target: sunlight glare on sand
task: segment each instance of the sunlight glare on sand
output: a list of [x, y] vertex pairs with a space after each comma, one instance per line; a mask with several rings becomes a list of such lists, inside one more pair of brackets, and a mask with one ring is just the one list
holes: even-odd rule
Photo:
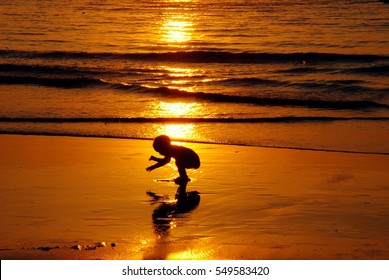
[[191, 250], [187, 250], [178, 252], [171, 253], [167, 256], [167, 260], [201, 260], [205, 259], [209, 256], [211, 252], [205, 251], [197, 250], [189, 249]]

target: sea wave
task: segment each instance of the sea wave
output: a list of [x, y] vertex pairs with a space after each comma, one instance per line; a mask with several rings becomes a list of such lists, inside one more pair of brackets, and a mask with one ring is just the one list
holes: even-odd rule
[[170, 118], [166, 117], [158, 117], [152, 118], [142, 117], [124, 118], [120, 117], [84, 118], [68, 118], [46, 117], [36, 117], [30, 118], [26, 117], [0, 117], [0, 122], [7, 123], [86, 123], [103, 123], [107, 124], [112, 123], [173, 123], [177, 124], [200, 123], [289, 123], [312, 122], [324, 122], [347, 121], [382, 121], [387, 122], [389, 121], [389, 117], [338, 117], [316, 116], [287, 116], [283, 117], [274, 117], [252, 118], [208, 118], [174, 117]]
[[[91, 67], [91, 68], [75, 66], [48, 65], [6, 64], [0, 64], [0, 75], [0, 84], [27, 84], [66, 88], [75, 88], [93, 86], [111, 86], [112, 88], [123, 89], [137, 88], [147, 90], [147, 88], [141, 84], [131, 84], [124, 82], [118, 82], [118, 80], [137, 79], [137, 76], [140, 80], [161, 79], [169, 79], [169, 73], [165, 73], [168, 78], [162, 77], [164, 70], [158, 70], [158, 76], [154, 77], [156, 70], [150, 69], [127, 68], [124, 70], [112, 70]], [[256, 87], [269, 86], [276, 87], [308, 89], [334, 91], [341, 93], [363, 93], [368, 92], [372, 94], [384, 95], [389, 92], [389, 88], [378, 89], [366, 86], [363, 80], [356, 79], [330, 80], [322, 80], [293, 82], [280, 79], [276, 79], [249, 77], [242, 77], [238, 78], [230, 78], [210, 79], [206, 81], [199, 80], [197, 83], [204, 84], [215, 84], [223, 86]], [[383, 67], [355, 68], [355, 71], [372, 71], [377, 68], [379, 72], [377, 75], [383, 74], [387, 69]], [[167, 90], [160, 88], [164, 93]]]
[[379, 65], [375, 66], [372, 66], [360, 67], [349, 69], [344, 70], [343, 72], [347, 73], [358, 74], [377, 75], [381, 75], [383, 76], [385, 75], [389, 75], [389, 65]]
[[156, 70], [141, 68], [130, 68], [126, 67], [125, 69], [109, 69], [105, 67], [99, 67], [67, 65], [55, 65], [33, 64], [9, 63], [0, 63], [0, 72], [3, 73], [22, 74], [29, 75], [33, 74], [35, 75], [58, 76], [85, 76], [108, 75], [132, 75], [147, 74]]
[[269, 53], [237, 52], [215, 51], [188, 51], [166, 52], [130, 53], [98, 52], [45, 51], [30, 51], [8, 50], [0, 50], [0, 57], [7, 58], [42, 59], [60, 60], [67, 59], [99, 59], [103, 60], [108, 59], [150, 61], [208, 63], [270, 63], [301, 62], [305, 63], [312, 62], [366, 62], [385, 61], [389, 60], [388, 56], [369, 54], [350, 54], [330, 53], [308, 52], [282, 53]]
[[[84, 77], [74, 77], [70, 78], [64, 77], [14, 76], [0, 75], [0, 84], [24, 84], [39, 85], [63, 88], [74, 88], [98, 86], [108, 87], [133, 93], [153, 94], [157, 94], [163, 97], [170, 98], [193, 99], [197, 99], [210, 102], [219, 102], [243, 104], [241, 103], [263, 106], [287, 106], [332, 109], [342, 109], [359, 110], [372, 108], [379, 109], [389, 109], [389, 105], [370, 100], [334, 100], [316, 99], [264, 97], [249, 95], [233, 95], [217, 93], [201, 92], [190, 92], [183, 90], [171, 88], [166, 86], [152, 87], [140, 84], [133, 84], [121, 82], [108, 81], [103, 79]], [[314, 84], [304, 84], [298, 86], [303, 86], [316, 88], [325, 86]], [[351, 89], [355, 90], [355, 85], [350, 89], [351, 86], [347, 86], [342, 85], [344, 90], [350, 91]]]
[[49, 75], [47, 74], [54, 75], [94, 75], [108, 72], [106, 70], [102, 71], [98, 69], [85, 68], [73, 66], [54, 65], [30, 64], [17, 64], [5, 63], [0, 65], [0, 72], [7, 73], [29, 73], [40, 74]]
[[100, 85], [105, 85], [106, 83], [99, 79], [84, 77], [74, 77], [70, 78], [66, 77], [48, 77], [26, 76], [20, 76], [0, 75], [0, 84], [23, 84], [38, 85], [54, 87], [69, 88], [75, 88]]

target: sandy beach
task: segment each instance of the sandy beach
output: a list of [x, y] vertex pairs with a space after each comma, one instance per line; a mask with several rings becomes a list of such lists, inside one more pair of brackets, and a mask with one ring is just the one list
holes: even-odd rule
[[0, 174], [1, 179], [0, 214], [1, 218], [0, 241], [0, 259], [206, 259], [389, 259], [389, 179], [388, 175], [389, 157], [384, 155], [361, 154], [187, 143], [179, 143], [195, 150], [201, 157], [201, 168], [188, 173], [192, 180], [188, 186], [188, 191], [197, 190], [202, 198], [198, 207], [190, 212], [155, 218], [153, 214], [160, 205], [145, 194], [148, 190], [173, 198], [176, 188], [175, 183], [157, 182], [157, 179], [176, 178], [175, 163], [149, 173], [145, 171], [150, 155], [158, 155], [152, 150], [152, 141], [98, 138], [42, 136], [0, 135]]

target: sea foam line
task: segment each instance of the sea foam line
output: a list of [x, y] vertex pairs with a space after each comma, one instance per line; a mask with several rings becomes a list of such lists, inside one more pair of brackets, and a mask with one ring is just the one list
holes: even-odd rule
[[[307, 151], [328, 152], [346, 153], [355, 154], [378, 155], [389, 156], [389, 152], [360, 151], [356, 150], [334, 149], [315, 148], [309, 147], [301, 147], [287, 146], [273, 145], [251, 144], [246, 143], [213, 141], [204, 141], [185, 139], [175, 139], [175, 141], [204, 144], [228, 145], [229, 146], [242, 146], [264, 148], [282, 149], [295, 150]], [[14, 129], [16, 130], [4, 130], [0, 129], [0, 135], [23, 135], [46, 136], [66, 136], [73, 137], [96, 138], [117, 139], [140, 140], [153, 140], [153, 138], [149, 137], [132, 136], [114, 135], [103, 135], [96, 133], [85, 134], [78, 132], [42, 131], [29, 131]]]
[[218, 102], [244, 104], [243, 103], [261, 106], [285, 106], [332, 109], [340, 109], [359, 110], [371, 108], [385, 109], [389, 109], [389, 105], [369, 100], [334, 100], [312, 99], [275, 98], [257, 96], [237, 95], [231, 95], [215, 93], [197, 92], [189, 92], [182, 90], [170, 88], [165, 86], [153, 88], [138, 84], [114, 83], [101, 79], [84, 77], [66, 78], [58, 77], [54, 78], [48, 77], [36, 77], [28, 76], [24, 77], [14, 76], [0, 76], [0, 84], [20, 84], [39, 85], [62, 88], [104, 87], [108, 87], [120, 90], [143, 93], [156, 94], [168, 98], [197, 99], [212, 102]]

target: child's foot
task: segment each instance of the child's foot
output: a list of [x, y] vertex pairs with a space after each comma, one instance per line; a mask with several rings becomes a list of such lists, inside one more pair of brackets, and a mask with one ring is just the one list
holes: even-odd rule
[[178, 177], [174, 179], [175, 184], [180, 185], [183, 183], [187, 183], [191, 181], [191, 179], [187, 177], [186, 178], [184, 177]]

